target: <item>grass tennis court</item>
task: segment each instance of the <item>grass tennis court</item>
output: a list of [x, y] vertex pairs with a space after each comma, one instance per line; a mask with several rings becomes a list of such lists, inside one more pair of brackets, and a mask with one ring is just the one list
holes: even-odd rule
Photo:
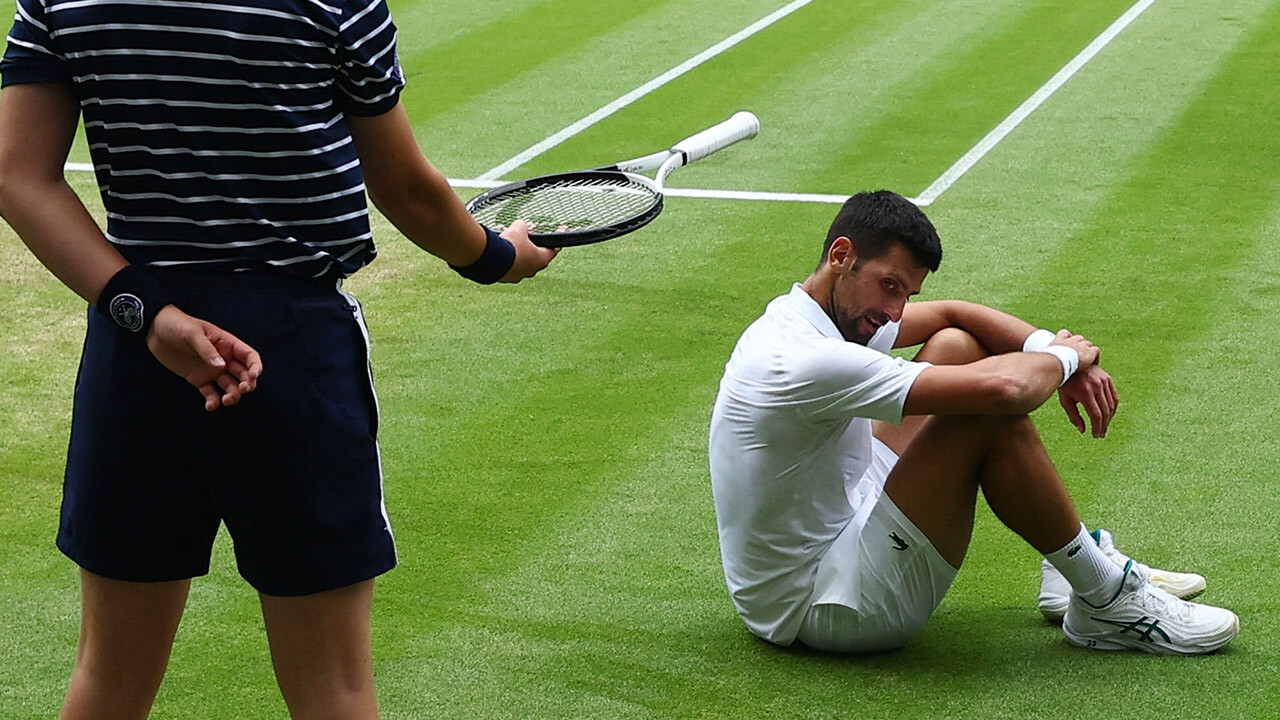
[[[373, 334], [386, 490], [402, 566], [379, 581], [373, 621], [376, 670], [384, 718], [1167, 718], [1265, 718], [1280, 714], [1279, 390], [1275, 378], [1280, 298], [1280, 5], [1266, 0], [1157, 0], [927, 209], [944, 241], [942, 270], [925, 284], [923, 299], [955, 297], [987, 303], [1049, 328], [1068, 327], [1098, 342], [1122, 400], [1107, 440], [1078, 437], [1052, 400], [1036, 419], [1085, 521], [1112, 529], [1121, 548], [1143, 561], [1208, 577], [1205, 601], [1234, 609], [1243, 631], [1223, 653], [1189, 660], [1073, 649], [1035, 610], [1039, 559], [981, 507], [971, 554], [940, 611], [906, 650], [870, 658], [836, 658], [774, 648], [753, 638], [737, 619], [723, 585], [706, 462], [706, 429], [722, 366], [743, 327], [815, 265], [835, 204], [672, 197], [654, 225], [616, 242], [566, 251], [539, 277], [515, 287], [477, 288], [376, 221], [382, 257], [346, 285], [363, 300]], [[674, 175], [672, 188], [830, 194], [885, 187], [916, 197], [1134, 5], [1132, 0], [904, 0], [814, 0], [502, 177], [578, 169], [647, 153], [745, 109], [761, 117], [762, 135]], [[403, 96], [427, 156], [452, 179], [472, 180], [783, 7], [786, 0], [510, 0], [506, 2], [392, 0], [409, 87]], [[7, 227], [1, 230], [0, 497], [0, 718], [54, 717], [74, 658], [78, 612], [76, 569], [53, 546], [84, 306], [36, 262]], [[285, 718], [273, 677], [256, 595], [239, 577], [224, 533], [209, 576], [196, 581], [153, 718]], [[101, 219], [92, 174], [70, 173], [71, 181]]]

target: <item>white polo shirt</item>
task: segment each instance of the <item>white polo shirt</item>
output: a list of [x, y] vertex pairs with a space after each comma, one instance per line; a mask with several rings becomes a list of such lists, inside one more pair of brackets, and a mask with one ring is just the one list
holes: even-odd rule
[[872, 457], [871, 418], [899, 424], [909, 389], [928, 363], [915, 363], [887, 355], [898, 334], [898, 323], [885, 324], [865, 347], [845, 340], [824, 310], [797, 283], [789, 293], [770, 302], [763, 315], [744, 332], [728, 361], [711, 420], [709, 451], [710, 470], [725, 577], [735, 606], [753, 634], [781, 645], [791, 644], [810, 605], [817, 565], [832, 541], [851, 522], [864, 521], [879, 492], [862, 481]]

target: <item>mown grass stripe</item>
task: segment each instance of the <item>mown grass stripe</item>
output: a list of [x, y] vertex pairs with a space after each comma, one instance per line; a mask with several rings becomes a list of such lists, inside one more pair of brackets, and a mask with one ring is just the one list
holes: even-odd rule
[[[693, 0], [664, 0], [663, 5], [643, 4], [647, 11], [613, 30], [591, 37], [580, 47], [570, 49], [497, 85], [486, 81], [482, 68], [471, 66], [468, 83], [484, 90], [471, 100], [434, 117], [430, 123], [415, 122], [415, 130], [431, 158], [450, 176], [471, 178], [564, 127], [568, 123], [653, 78], [678, 60], [695, 54], [780, 6], [779, 0], [743, 0], [730, 7]], [[405, 100], [411, 117], [417, 118], [419, 110], [428, 112], [432, 98], [415, 94]], [[428, 88], [433, 92], [448, 93], [452, 88], [438, 85]], [[593, 6], [583, 3], [576, 12], [591, 13]], [[526, 28], [525, 33], [537, 33], [537, 28]]]
[[813, 0], [793, 0], [793, 1], [668, 70], [637, 88], [628, 92], [584, 117], [480, 175], [479, 179], [488, 180], [500, 178], [590, 127], [614, 114], [654, 91], [675, 80], [797, 11], [809, 4]]
[[[500, 86], [565, 56], [579, 53], [598, 37], [612, 34], [646, 14], [663, 11], [666, 6], [677, 1], [601, 3], [583, 13], [581, 0], [551, 0], [493, 14], [487, 23], [457, 35], [447, 42], [431, 45], [419, 45], [412, 34], [402, 35], [399, 45], [403, 64], [409, 70], [406, 102], [413, 104], [413, 122], [425, 125], [454, 108], [471, 102], [492, 88]], [[526, 41], [531, 31], [538, 36], [538, 42]]]
[[1140, 0], [1128, 10], [1017, 108], [918, 196], [918, 205], [927, 206], [939, 197], [1060, 88], [1114, 39], [1135, 19], [1152, 4], [1155, 0]]

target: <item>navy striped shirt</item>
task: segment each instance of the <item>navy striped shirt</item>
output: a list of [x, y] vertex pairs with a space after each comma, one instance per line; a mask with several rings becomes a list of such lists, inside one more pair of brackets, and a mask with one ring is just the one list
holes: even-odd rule
[[107, 214], [107, 237], [129, 261], [146, 265], [280, 273], [302, 277], [347, 276], [374, 259], [362, 174], [344, 116], [375, 116], [394, 108], [405, 80], [396, 53], [396, 30], [384, 0], [18, 0], [18, 11], [0, 67], [4, 85], [38, 82], [71, 83], [79, 100], [93, 161]]

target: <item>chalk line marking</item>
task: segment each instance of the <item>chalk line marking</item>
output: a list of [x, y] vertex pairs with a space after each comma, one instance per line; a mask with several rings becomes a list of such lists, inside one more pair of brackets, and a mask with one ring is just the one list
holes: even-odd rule
[[[453, 187], [487, 189], [504, 184], [499, 178], [634, 102], [812, 2], [814, 0], [796, 0], [789, 4], [634, 90], [612, 102], [476, 178], [447, 180]], [[1139, 0], [1083, 50], [918, 196], [909, 199], [919, 207], [929, 206], [1092, 59], [1156, 0]], [[663, 194], [675, 197], [752, 201], [842, 204], [849, 196], [833, 194], [748, 191], [723, 189], [685, 189], [668, 187]], [[65, 171], [92, 172], [95, 168], [89, 163], [65, 163]]]
[[1104, 48], [1144, 11], [1153, 4], [1156, 0], [1139, 0], [1091, 43], [1007, 117], [994, 129], [955, 163], [914, 200], [918, 206], [929, 206], [948, 189], [1073, 76], [1078, 71]]
[[[747, 191], [726, 189], [710, 189], [676, 188], [668, 187], [663, 190], [665, 196], [674, 197], [755, 201], [841, 204], [848, 199], [848, 195], [804, 193]], [[505, 181], [480, 179], [458, 179], [448, 178], [449, 185], [456, 188], [491, 189], [507, 183]], [[63, 170], [73, 172], [91, 172], [95, 169], [91, 163], [66, 163]]]
[[729, 49], [812, 2], [814, 0], [795, 0], [787, 5], [638, 87], [500, 164], [481, 174], [479, 180], [496, 180], [578, 134], [588, 128]]

